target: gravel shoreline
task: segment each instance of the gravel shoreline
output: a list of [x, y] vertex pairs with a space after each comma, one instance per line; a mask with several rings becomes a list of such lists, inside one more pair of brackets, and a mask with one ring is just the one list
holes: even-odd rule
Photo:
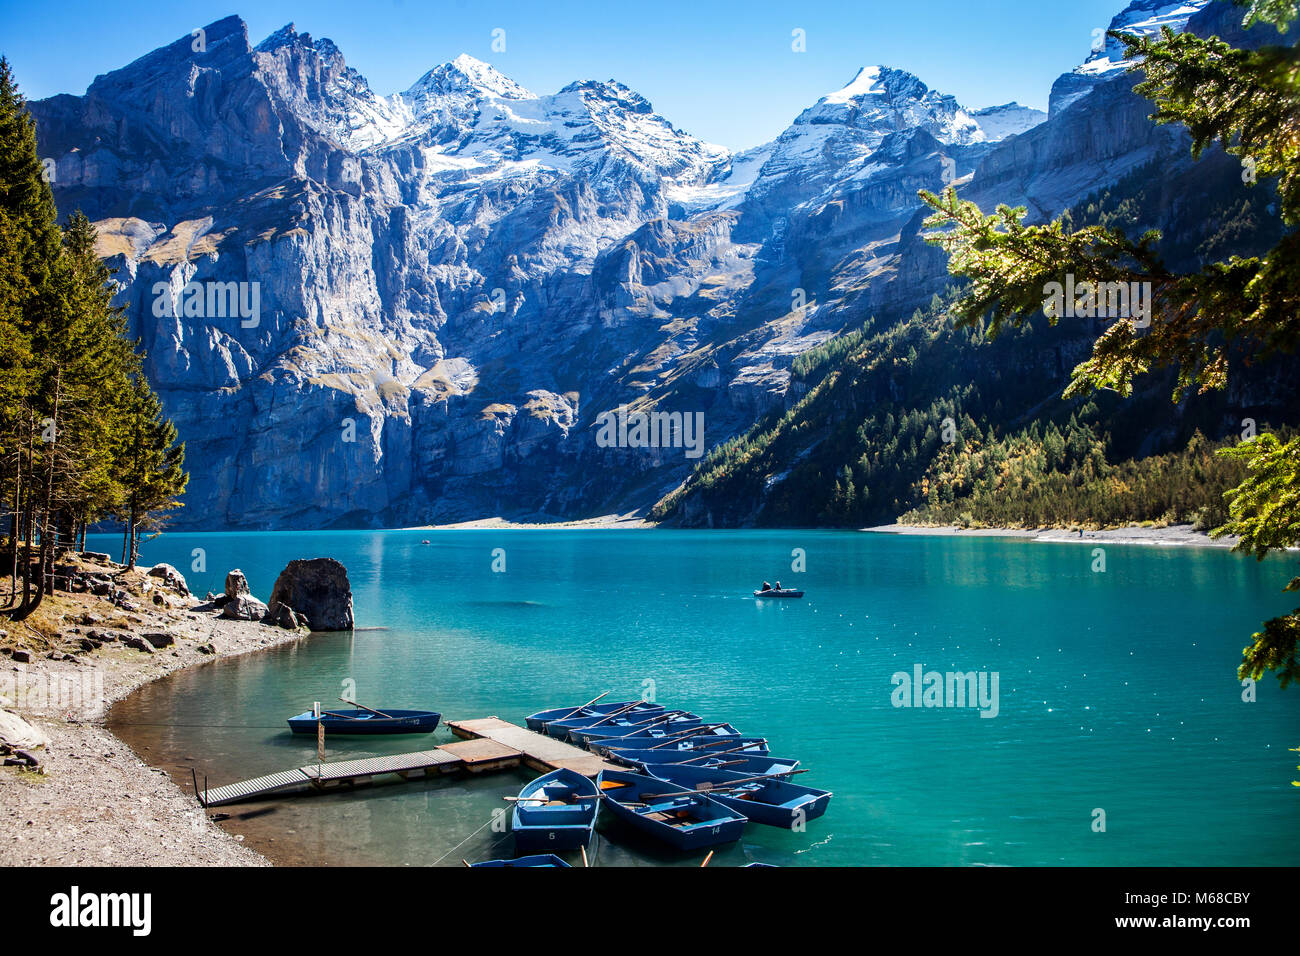
[[[251, 622], [222, 619], [198, 602], [136, 572], [121, 578], [135, 608], [125, 612], [102, 597], [56, 592], [38, 611], [46, 625], [44, 638], [11, 622], [0, 622], [8, 634], [0, 661], [0, 708], [19, 715], [50, 738], [50, 745], [35, 752], [43, 772], [0, 766], [0, 837], [5, 844], [1, 863], [8, 866], [265, 866], [271, 863], [212, 822], [192, 796], [173, 783], [167, 772], [151, 767], [104, 726], [109, 707], [137, 688], [179, 670], [301, 639], [303, 633]], [[146, 634], [168, 634], [175, 642], [151, 652], [122, 644]], [[90, 634], [118, 636], [96, 648], [80, 643]], [[165, 602], [160, 608], [152, 602], [155, 594]]]
[[955, 537], [991, 537], [1031, 539], [1036, 541], [1058, 543], [1104, 543], [1225, 548], [1233, 548], [1239, 540], [1235, 535], [1214, 539], [1189, 524], [1161, 527], [1144, 527], [1136, 525], [1121, 528], [1075, 531], [1064, 529], [1050, 529], [962, 528], [954, 526], [883, 525], [859, 529], [871, 533]]
[[512, 520], [501, 517], [489, 517], [442, 524], [419, 526], [405, 530], [564, 530], [649, 529], [658, 527], [657, 522], [646, 520], [640, 513], [631, 512], [624, 514], [611, 514], [582, 519], [548, 521], [542, 520], [533, 522]]

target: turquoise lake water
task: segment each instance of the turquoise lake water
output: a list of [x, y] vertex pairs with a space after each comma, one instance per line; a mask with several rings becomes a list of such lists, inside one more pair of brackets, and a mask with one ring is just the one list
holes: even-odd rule
[[[1300, 753], [1300, 688], [1281, 689], [1270, 675], [1249, 704], [1234, 673], [1242, 648], [1261, 620], [1294, 606], [1280, 588], [1294, 573], [1292, 558], [1258, 562], [1223, 550], [1107, 545], [1105, 573], [1096, 573], [1091, 545], [808, 531], [414, 531], [166, 535], [143, 546], [143, 561], [176, 564], [197, 594], [221, 590], [226, 569], [244, 569], [255, 594], [266, 600], [278, 571], [293, 557], [333, 556], [348, 566], [359, 626], [385, 629], [313, 636], [295, 644], [186, 671], [144, 688], [113, 710], [109, 726], [188, 787], [192, 765], [215, 785], [315, 762], [315, 740], [290, 736], [284, 718], [351, 690], [372, 706], [434, 708], [450, 719], [495, 715], [518, 722], [535, 709], [581, 702], [610, 689], [613, 700], [652, 691], [657, 699], [769, 738], [774, 755], [799, 757], [810, 770], [800, 781], [835, 791], [828, 813], [799, 834], [750, 825], [742, 842], [719, 851], [712, 866], [757, 861], [786, 865], [1291, 865], [1300, 864]], [[230, 807], [226, 826], [281, 863], [451, 865], [511, 854], [510, 836], [492, 829], [493, 812], [529, 778], [520, 771]], [[891, 676], [923, 670], [998, 673], [998, 716], [984, 719], [977, 708], [896, 708]], [[593, 854], [598, 865], [700, 862], [665, 855], [603, 816]], [[330, 759], [423, 749], [430, 737], [329, 738]], [[763, 578], [806, 589], [802, 601], [757, 602], [749, 594]], [[194, 548], [202, 548], [208, 573], [192, 572]], [[806, 554], [806, 571], [791, 571], [794, 549]], [[505, 573], [491, 570], [497, 548], [504, 549]], [[1105, 833], [1092, 830], [1097, 808], [1105, 812]], [[441, 727], [432, 742], [453, 739]]]

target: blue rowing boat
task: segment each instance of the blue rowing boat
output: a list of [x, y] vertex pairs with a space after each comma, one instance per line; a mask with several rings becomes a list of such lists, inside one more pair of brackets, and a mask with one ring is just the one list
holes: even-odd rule
[[658, 778], [623, 771], [603, 770], [596, 779], [606, 804], [615, 815], [635, 828], [667, 843], [681, 851], [688, 852], [739, 840], [748, 819], [707, 795], [683, 788]]
[[766, 590], [757, 590], [752, 593], [755, 598], [802, 598], [805, 591], [796, 589], [768, 589]]
[[570, 739], [594, 748], [607, 745], [619, 746], [615, 741], [647, 749], [657, 744], [688, 741], [740, 740], [740, 732], [730, 724], [705, 724], [701, 722], [688, 722], [683, 727], [671, 723], [638, 731], [601, 733], [605, 730], [603, 726], [572, 731]]
[[571, 770], [561, 768], [533, 780], [521, 789], [512, 814], [512, 827], [517, 851], [533, 851], [541, 849], [574, 849], [585, 846], [590, 842], [600, 804], [599, 791], [592, 780]]
[[590, 742], [590, 749], [596, 753], [609, 755], [620, 751], [653, 750], [668, 753], [690, 752], [690, 755], [697, 755], [713, 749], [730, 750], [741, 747], [746, 755], [766, 755], [770, 752], [765, 738], [744, 736], [712, 736], [705, 739], [705, 735], [694, 735], [662, 741], [657, 738], [638, 737], [597, 739]]
[[542, 854], [511, 859], [505, 859], [485, 861], [468, 865], [472, 868], [523, 867], [542, 867], [571, 868], [569, 864], [559, 857], [553, 854]]
[[660, 764], [647, 768], [654, 776], [692, 791], [707, 792], [711, 798], [756, 823], [789, 829], [824, 814], [832, 796], [831, 792], [796, 784], [780, 778], [755, 780], [753, 774], [735, 772], [729, 769]]
[[554, 721], [547, 725], [547, 733], [559, 739], [565, 739], [583, 746], [592, 738], [614, 736], [618, 737], [641, 733], [667, 733], [697, 729], [705, 723], [698, 715], [683, 711], [673, 711], [650, 716], [640, 715], [634, 718], [621, 717], [612, 719], [586, 719]]
[[611, 749], [606, 756], [619, 763], [653, 772], [653, 767], [659, 765], [715, 768], [721, 765], [726, 769], [750, 775], [770, 774], [797, 769], [799, 760], [745, 752], [725, 753], [731, 748], [718, 748], [725, 752], [714, 755], [708, 751], [646, 750], [625, 750]]
[[554, 708], [537, 712], [525, 718], [527, 728], [539, 732], [544, 729], [544, 725], [551, 721], [587, 715], [593, 715], [598, 718], [631, 706], [629, 713], [636, 713], [645, 715], [663, 711], [662, 705], [641, 701], [625, 701], [621, 702], [592, 704]]
[[[360, 709], [341, 709], [322, 712], [318, 722], [324, 725], [326, 734], [376, 735], [430, 733], [436, 729], [440, 720], [441, 713], [421, 710], [389, 710], [380, 714]], [[317, 730], [317, 717], [309, 711], [287, 719], [290, 729], [294, 734], [315, 734]]]

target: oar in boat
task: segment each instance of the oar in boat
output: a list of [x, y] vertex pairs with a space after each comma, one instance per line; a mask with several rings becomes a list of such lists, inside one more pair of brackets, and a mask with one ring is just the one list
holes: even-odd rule
[[726, 725], [725, 722], [713, 724], [705, 725], [698, 728], [673, 734], [667, 740], [646, 749], [654, 750], [679, 742], [695, 735], [702, 734]]
[[[687, 713], [681, 710], [669, 710], [659, 714], [655, 714], [638, 721], [631, 721], [624, 726], [630, 728], [637, 728], [636, 732], [662, 722], [669, 721]], [[579, 731], [584, 731], [598, 725], [593, 724], [586, 727], [578, 728]]]
[[680, 710], [670, 710], [658, 715], [654, 715], [639, 721], [631, 722], [626, 726], [633, 727], [640, 727], [643, 725], [649, 725], [673, 719], [688, 712]]
[[743, 752], [748, 748], [743, 746], [719, 751], [714, 750], [682, 760], [669, 762], [668, 766], [688, 765], [698, 761], [710, 759], [719, 756]]
[[607, 691], [586, 703], [575, 708], [566, 714], [554, 719], [566, 719], [578, 713], [612, 693], [612, 691]]
[[[592, 745], [598, 746], [605, 742], [639, 735], [656, 724], [673, 719], [673, 715], [667, 714], [636, 725], [627, 733], [606, 738], [598, 738], [591, 741]], [[579, 733], [583, 733], [598, 725], [594, 724], [587, 727], [579, 728]]]
[[[505, 796], [501, 799], [511, 802], [540, 802], [545, 803], [550, 802], [548, 797], [533, 797]], [[572, 795], [574, 802], [589, 800], [596, 800], [600, 799], [598, 795]]]
[[322, 716], [329, 716], [341, 719], [354, 720], [361, 720], [362, 718], [355, 715], [351, 715], [326, 711], [322, 711]]
[[613, 712], [602, 719], [580, 729], [585, 730], [598, 726], [616, 718], [638, 706], [642, 702], [638, 701], [627, 705]]
[[345, 698], [339, 697], [338, 699], [341, 701], [387, 719], [393, 719], [391, 716], [382, 712]]
[[[716, 739], [697, 741], [694, 745], [694, 749], [709, 749], [722, 746], [726, 746], [732, 742], [733, 735], [719, 735]], [[745, 745], [737, 750], [747, 750], [751, 747], [756, 746], [765, 746], [768, 742], [766, 738], [757, 738], [756, 741]], [[713, 753], [720, 753], [716, 751]]]
[[641, 794], [642, 798], [646, 800], [664, 799], [672, 797], [694, 794], [707, 796], [713, 793], [725, 793], [736, 789], [743, 784], [790, 776], [807, 772], [809, 768], [802, 768], [783, 772], [736, 779], [728, 782], [728, 786], [709, 786], [703, 789], [697, 788], [687, 788], [687, 792], [656, 794]]
[[584, 869], [590, 866], [588, 859], [585, 845], [580, 847], [583, 863]]

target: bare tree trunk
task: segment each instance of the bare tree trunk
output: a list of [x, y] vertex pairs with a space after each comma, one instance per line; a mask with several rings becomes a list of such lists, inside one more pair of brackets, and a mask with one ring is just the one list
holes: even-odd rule
[[15, 478], [13, 511], [11, 515], [10, 528], [10, 588], [9, 605], [15, 605], [17, 598], [18, 563], [19, 543], [21, 528], [22, 486], [22, 465], [21, 444], [15, 451]]
[[39, 514], [40, 522], [40, 547], [35, 594], [30, 599], [25, 589], [25, 602], [18, 612], [17, 619], [22, 620], [34, 612], [42, 602], [47, 586], [52, 587], [52, 569], [54, 534], [51, 524], [52, 518], [54, 482], [60, 425], [58, 416], [60, 408], [62, 367], [58, 367], [55, 374], [52, 415], [50, 421], [51, 430], [42, 506]]

